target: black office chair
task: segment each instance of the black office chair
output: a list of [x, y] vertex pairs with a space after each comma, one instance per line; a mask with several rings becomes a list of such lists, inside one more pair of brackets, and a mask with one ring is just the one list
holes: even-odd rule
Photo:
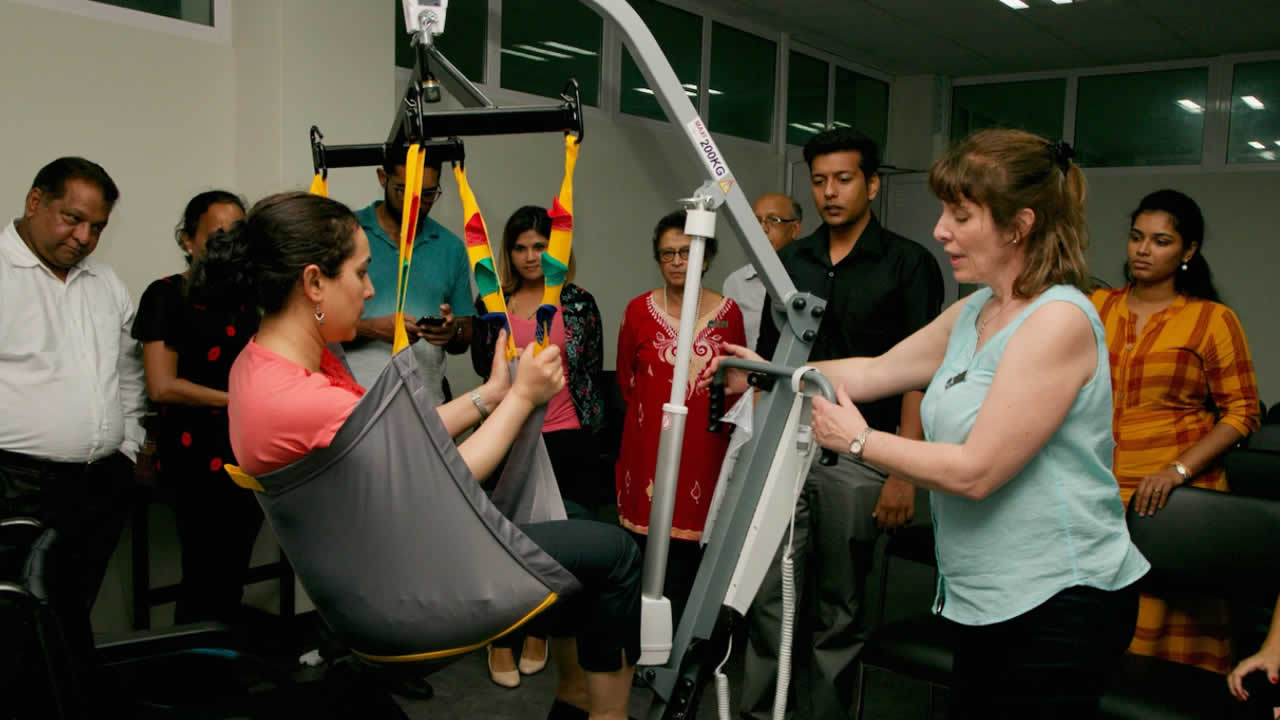
[[[1157, 595], [1167, 592], [1196, 592], [1223, 595], [1232, 603], [1233, 624], [1242, 628], [1234, 633], [1243, 647], [1258, 647], [1261, 639], [1254, 636], [1258, 614], [1268, 614], [1280, 589], [1280, 554], [1274, 541], [1280, 526], [1280, 502], [1184, 486], [1171, 494], [1166, 506], [1151, 517], [1139, 517], [1131, 508], [1125, 517], [1134, 542], [1152, 564], [1152, 570], [1141, 582], [1144, 590]], [[1242, 710], [1230, 697], [1221, 674], [1145, 656], [1126, 655], [1102, 700], [1103, 716], [1120, 720], [1200, 720], [1204, 718], [1229, 718]]]
[[1280, 500], [1280, 425], [1264, 425], [1246, 440], [1242, 447], [1234, 448], [1225, 455], [1223, 463], [1230, 491], [1234, 494]]
[[292, 656], [283, 663], [270, 661], [246, 650], [244, 640], [225, 624], [201, 623], [127, 634], [97, 642], [91, 668], [83, 668], [74, 660], [54, 607], [57, 588], [57, 532], [30, 518], [0, 518], [0, 684], [0, 718], [21, 720], [54, 718], [58, 720], [87, 717], [183, 718], [368, 717], [407, 718], [393, 700], [347, 666], [309, 683], [295, 682]]
[[929, 685], [929, 718], [933, 717], [937, 689], [949, 687], [953, 659], [951, 634], [948, 622], [927, 610], [885, 625], [883, 621], [887, 595], [889, 568], [894, 559], [905, 560], [933, 567], [936, 579], [936, 559], [932, 526], [927, 525], [911, 525], [897, 530], [887, 538], [880, 579], [880, 597], [871, 635], [859, 657], [855, 695], [855, 720], [861, 720], [864, 711], [867, 668], [875, 668], [914, 678]]

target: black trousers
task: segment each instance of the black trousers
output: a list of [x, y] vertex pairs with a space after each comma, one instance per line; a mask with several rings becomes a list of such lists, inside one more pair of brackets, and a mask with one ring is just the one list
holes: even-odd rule
[[1036, 608], [1007, 621], [985, 626], [954, 625], [957, 634], [953, 673], [954, 683], [948, 717], [952, 720], [986, 719], [1031, 720], [1063, 719], [1086, 720], [1099, 717], [1099, 704], [1105, 681], [1132, 639], [1137, 617], [1138, 593], [1132, 587], [1112, 592], [1079, 586], [1061, 591]]
[[529, 634], [576, 638], [579, 663], [585, 670], [593, 672], [611, 672], [621, 668], [624, 653], [628, 664], [634, 664], [639, 656], [641, 579], [642, 559], [637, 546], [620, 527], [588, 520], [564, 520], [520, 525], [520, 529], [582, 584], [581, 591], [557, 603], [529, 623]]
[[177, 486], [176, 520], [181, 549], [182, 579], [175, 611], [175, 621], [180, 624], [205, 620], [234, 621], [239, 608], [253, 547], [264, 517], [253, 492], [237, 487], [225, 472], [193, 474], [187, 477], [165, 478]]
[[33, 516], [58, 533], [55, 562], [50, 591], [50, 602], [58, 616], [70, 649], [87, 670], [94, 642], [89, 614], [103, 581], [109, 560], [116, 547], [130, 511], [134, 465], [126, 456], [117, 453], [92, 463], [57, 463], [0, 450], [0, 517]]
[[1274, 708], [1280, 707], [1280, 684], [1272, 684], [1264, 671], [1255, 671], [1244, 678], [1244, 686], [1249, 695], [1249, 699], [1246, 704], [1247, 710], [1239, 716], [1248, 720], [1274, 720]]

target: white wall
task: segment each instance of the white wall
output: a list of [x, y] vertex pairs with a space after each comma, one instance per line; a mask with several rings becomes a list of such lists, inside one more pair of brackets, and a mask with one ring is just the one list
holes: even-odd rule
[[0, 4], [0, 93], [4, 110], [0, 117], [0, 154], [6, 159], [0, 177], [0, 221], [6, 222], [22, 213], [22, 202], [38, 169], [57, 156], [79, 154], [103, 165], [121, 188], [121, 198], [94, 257], [112, 264], [136, 297], [149, 281], [182, 267], [182, 256], [172, 233], [185, 202], [197, 192], [214, 187], [235, 187], [235, 136], [233, 132], [235, 61], [231, 46], [213, 44], [5, 1]]

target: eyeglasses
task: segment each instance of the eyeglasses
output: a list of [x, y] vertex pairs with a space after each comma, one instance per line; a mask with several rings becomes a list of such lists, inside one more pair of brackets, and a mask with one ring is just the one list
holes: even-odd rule
[[[438, 186], [423, 187], [421, 194], [422, 200], [434, 201], [443, 195], [443, 189]], [[403, 197], [407, 187], [403, 184], [394, 184], [390, 187], [397, 196]]]
[[661, 250], [657, 254], [658, 258], [663, 264], [673, 262], [677, 254], [681, 260], [688, 260], [691, 248], [685, 247], [678, 250], [670, 249]]
[[757, 216], [757, 219], [765, 230], [778, 227], [782, 225], [798, 221], [798, 218], [783, 218], [771, 215], [763, 217]]

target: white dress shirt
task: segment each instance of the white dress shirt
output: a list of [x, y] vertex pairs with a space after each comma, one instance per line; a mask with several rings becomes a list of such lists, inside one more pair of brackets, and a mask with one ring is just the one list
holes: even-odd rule
[[24, 243], [12, 221], [0, 231], [0, 449], [57, 462], [90, 462], [120, 451], [134, 460], [145, 436], [140, 420], [145, 408], [145, 387], [139, 346], [129, 335], [135, 311], [124, 284], [109, 266], [86, 258], [69, 270], [66, 281], [59, 280]]
[[759, 336], [766, 294], [766, 289], [754, 266], [748, 264], [729, 274], [723, 285], [723, 294], [736, 302], [741, 309], [748, 347], [754, 350]]

